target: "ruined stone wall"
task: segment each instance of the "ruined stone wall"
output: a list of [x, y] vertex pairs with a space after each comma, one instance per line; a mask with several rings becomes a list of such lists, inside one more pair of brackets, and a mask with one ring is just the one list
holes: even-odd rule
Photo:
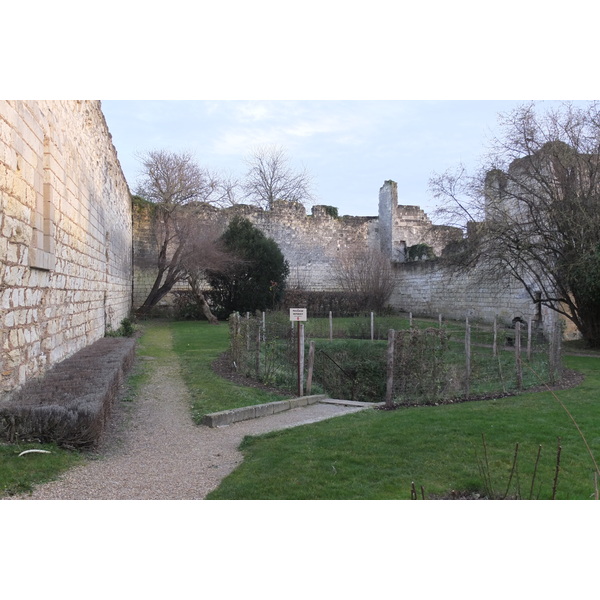
[[[224, 210], [206, 207], [206, 220], [219, 223], [223, 229], [234, 215], [245, 216], [262, 231], [277, 242], [290, 265], [289, 286], [311, 291], [337, 291], [335, 268], [337, 257], [352, 250], [379, 249], [389, 257], [394, 269], [396, 285], [389, 304], [394, 308], [422, 316], [437, 317], [440, 313], [448, 319], [470, 319], [491, 322], [498, 317], [502, 323], [509, 324], [516, 315], [525, 319], [537, 317], [537, 308], [522, 287], [515, 280], [495, 281], [483, 280], [481, 272], [454, 274], [435, 260], [406, 262], [406, 249], [415, 244], [429, 244], [438, 256], [449, 241], [461, 235], [458, 229], [434, 225], [419, 207], [398, 205], [397, 184], [387, 180], [379, 191], [379, 217], [331, 217], [323, 206], [315, 206], [309, 216], [301, 205], [286, 202], [276, 203], [270, 211], [247, 205], [240, 205]], [[147, 256], [153, 242], [152, 226], [148, 211], [144, 209], [142, 214], [135, 217], [135, 249], [139, 256]], [[156, 272], [151, 266], [139, 270], [136, 265], [134, 307], [139, 306], [146, 297]], [[548, 322], [547, 315], [542, 315], [544, 322]]]
[[395, 265], [396, 287], [390, 303], [398, 309], [411, 312], [416, 316], [437, 317], [440, 313], [444, 318], [462, 320], [466, 318], [491, 323], [497, 316], [499, 324], [510, 325], [513, 318], [520, 317], [527, 321], [530, 318], [546, 330], [554, 317], [545, 307], [538, 313], [539, 305], [535, 304], [522, 286], [515, 279], [506, 279], [491, 281], [479, 270], [457, 273], [443, 266], [436, 260], [420, 262], [399, 264]]
[[303, 205], [287, 202], [276, 202], [270, 212], [253, 207], [234, 207], [227, 211], [232, 214], [238, 214], [243, 211], [243, 215], [267, 236], [276, 241], [290, 266], [288, 286], [313, 291], [334, 291], [340, 289], [335, 280], [336, 262], [343, 254], [378, 246], [377, 217], [331, 217], [321, 205], [313, 207], [311, 214], [307, 215]]
[[129, 314], [131, 305], [132, 265], [131, 257], [132, 221], [130, 194], [98, 101], [0, 101], [0, 335], [0, 393], [4, 396], [24, 382], [103, 336], [108, 328], [118, 329], [121, 320]]
[[380, 246], [382, 252], [394, 262], [405, 262], [407, 258], [407, 249], [418, 244], [427, 244], [432, 248], [436, 256], [440, 256], [449, 241], [461, 235], [456, 228], [434, 225], [430, 219], [422, 209], [417, 206], [398, 204], [397, 183], [388, 179], [380, 189], [379, 194], [379, 212], [378, 223]]
[[[223, 231], [232, 218], [237, 215], [245, 217], [266, 235], [276, 241], [290, 266], [288, 286], [317, 291], [333, 291], [339, 289], [335, 280], [336, 259], [341, 255], [358, 249], [379, 246], [376, 217], [331, 217], [324, 207], [315, 206], [309, 215], [301, 204], [287, 202], [275, 202], [272, 210], [264, 210], [256, 206], [240, 205], [221, 210], [206, 205], [203, 216], [207, 222], [217, 223]], [[156, 254], [156, 242], [151, 215], [152, 207], [141, 204], [135, 208], [134, 229], [134, 252], [136, 259], [133, 308], [139, 307], [148, 295], [156, 274], [152, 261]]]

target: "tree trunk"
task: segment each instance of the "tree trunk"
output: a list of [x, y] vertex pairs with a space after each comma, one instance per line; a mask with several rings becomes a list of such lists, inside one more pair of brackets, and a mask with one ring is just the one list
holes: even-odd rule
[[209, 322], [214, 325], [218, 325], [219, 321], [211, 311], [209, 306], [206, 301], [202, 293], [197, 293], [197, 300], [201, 309], [203, 313], [206, 317]]
[[219, 322], [215, 315], [211, 312], [210, 308], [201, 290], [199, 289], [197, 281], [192, 277], [188, 277], [188, 282], [198, 305], [202, 312], [209, 322], [214, 325], [218, 325]]

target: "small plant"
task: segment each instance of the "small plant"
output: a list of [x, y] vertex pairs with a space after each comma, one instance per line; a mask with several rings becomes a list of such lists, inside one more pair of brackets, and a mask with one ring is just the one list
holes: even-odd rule
[[338, 218], [338, 208], [333, 206], [325, 205], [322, 206], [322, 207], [327, 215], [333, 218]]
[[119, 329], [113, 330], [108, 326], [105, 337], [132, 337], [135, 332], [135, 328], [131, 319], [125, 317], [121, 322]]
[[[481, 478], [483, 482], [482, 489], [482, 493], [486, 499], [525, 499], [522, 493], [520, 484], [518, 464], [519, 450], [519, 443], [516, 443], [513, 455], [513, 459], [506, 486], [503, 494], [497, 492], [492, 482], [492, 476], [489, 463], [487, 442], [482, 432], [483, 459], [477, 456], [478, 467]], [[527, 499], [531, 500], [534, 496], [534, 490], [536, 483], [542, 450], [542, 445], [539, 445], [534, 465]], [[560, 438], [558, 438], [557, 454], [555, 465], [551, 499], [555, 500], [557, 490], [561, 450]], [[511, 485], [515, 478], [515, 489], [512, 495], [509, 497], [511, 490]], [[536, 497], [537, 500], [540, 495], [541, 484], [539, 484]]]
[[437, 328], [418, 329], [414, 327], [410, 329], [397, 332], [395, 340], [395, 362], [394, 369], [397, 373], [395, 392], [401, 402], [420, 402], [435, 403], [445, 397], [452, 377], [448, 377], [449, 363], [447, 355], [449, 350], [449, 334], [445, 328]]
[[435, 258], [435, 254], [433, 248], [427, 244], [423, 243], [419, 243], [411, 246], [407, 248], [407, 257], [408, 261], [412, 262], [416, 261], [429, 260]]

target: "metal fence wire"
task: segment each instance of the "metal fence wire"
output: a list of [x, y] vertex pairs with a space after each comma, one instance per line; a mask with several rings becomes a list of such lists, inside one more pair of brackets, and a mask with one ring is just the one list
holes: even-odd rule
[[[538, 334], [520, 326], [504, 328], [457, 322], [439, 323], [385, 317], [377, 325], [365, 318], [341, 319], [333, 326], [326, 319], [310, 319], [305, 328], [304, 356], [309, 356], [309, 344], [314, 342], [314, 361], [304, 369], [305, 377], [310, 369], [310, 387], [305, 393], [325, 393], [334, 398], [401, 404], [434, 404], [470, 398], [506, 395], [554, 379], [561, 362], [556, 355], [557, 343], [550, 343]], [[285, 313], [261, 313], [241, 315], [236, 313], [230, 317], [230, 354], [233, 365], [239, 372], [260, 382], [290, 391], [297, 390], [298, 362], [297, 330]], [[387, 325], [387, 336], [393, 330], [393, 346], [381, 333]], [[390, 329], [389, 324], [395, 324], [399, 329]]]

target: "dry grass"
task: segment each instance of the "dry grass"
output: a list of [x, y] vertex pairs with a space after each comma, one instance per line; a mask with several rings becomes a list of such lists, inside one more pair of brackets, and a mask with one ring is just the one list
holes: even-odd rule
[[133, 362], [135, 342], [132, 338], [103, 338], [50, 369], [43, 378], [29, 382], [17, 391], [8, 402], [0, 406], [0, 439], [13, 443], [31, 442], [52, 443], [65, 447], [81, 448], [95, 445], [103, 433], [112, 405], [126, 372]]

